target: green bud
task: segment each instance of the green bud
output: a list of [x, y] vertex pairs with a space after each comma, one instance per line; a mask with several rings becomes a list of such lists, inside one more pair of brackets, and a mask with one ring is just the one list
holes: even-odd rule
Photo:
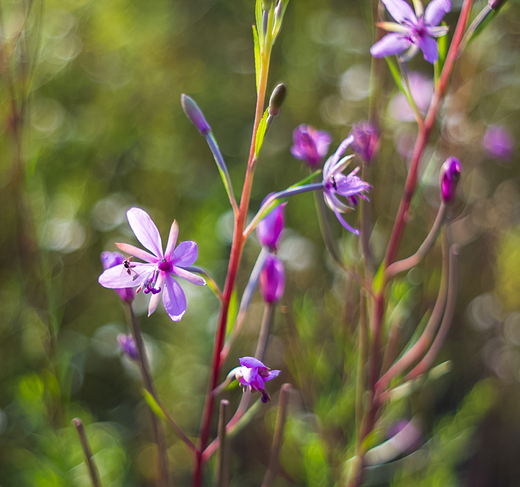
[[281, 83], [276, 86], [272, 93], [269, 104], [269, 115], [274, 117], [278, 116], [278, 115], [287, 95], [287, 89], [285, 83]]

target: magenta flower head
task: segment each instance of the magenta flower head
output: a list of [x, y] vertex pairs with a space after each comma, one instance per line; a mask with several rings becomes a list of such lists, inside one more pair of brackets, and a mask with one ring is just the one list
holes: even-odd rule
[[271, 400], [270, 396], [265, 390], [265, 382], [269, 381], [275, 378], [280, 374], [281, 370], [271, 370], [264, 365], [261, 361], [253, 357], [243, 357], [239, 359], [241, 367], [237, 368], [235, 374], [236, 379], [240, 382], [244, 389], [249, 388], [251, 392], [255, 392], [260, 391], [262, 394], [262, 402], [266, 403]]
[[185, 267], [190, 266], [196, 261], [198, 253], [197, 243], [190, 241], [182, 242], [176, 247], [179, 229], [176, 220], [172, 223], [165, 251], [163, 253], [161, 237], [156, 226], [150, 217], [144, 210], [137, 208], [131, 208], [127, 213], [129, 224], [137, 239], [149, 252], [143, 250], [127, 243], [115, 243], [119, 249], [145, 262], [134, 262], [128, 259], [121, 264], [106, 270], [100, 276], [98, 280], [103, 287], [115, 289], [131, 287], [137, 287], [137, 293], [142, 290], [146, 294], [151, 294], [148, 311], [148, 317], [156, 310], [162, 292], [162, 300], [168, 314], [173, 321], [179, 321], [185, 313], [187, 305], [184, 293], [174, 277], [180, 277], [196, 285], [206, 285], [205, 279], [186, 270]]
[[[280, 239], [284, 228], [284, 211], [286, 204], [285, 202], [274, 209], [259, 222], [256, 229], [257, 231], [257, 236], [262, 246], [266, 247], [271, 251], [276, 251]], [[272, 193], [263, 200], [262, 206], [268, 198], [272, 195]]]
[[269, 254], [266, 259], [259, 277], [260, 281], [260, 288], [263, 299], [266, 303], [273, 303], [280, 300], [283, 295], [285, 287], [285, 271], [282, 262], [272, 254]]
[[351, 145], [352, 150], [362, 158], [364, 162], [368, 164], [377, 154], [379, 147], [380, 134], [376, 126], [371, 121], [364, 121], [353, 125], [350, 135], [353, 137], [353, 141]]
[[440, 175], [441, 195], [442, 201], [448, 204], [452, 203], [455, 199], [457, 186], [461, 173], [461, 166], [459, 160], [454, 157], [449, 157], [445, 162], [441, 168]]
[[[121, 253], [117, 252], [112, 252], [106, 251], [101, 253], [101, 260], [104, 270], [117, 266], [119, 266], [125, 262], [125, 257]], [[135, 292], [132, 286], [128, 288], [115, 288], [114, 290], [119, 296], [123, 301], [130, 303], [135, 299]]]
[[425, 60], [433, 64], [438, 60], [439, 55], [437, 42], [434, 38], [445, 35], [449, 27], [439, 26], [445, 14], [451, 10], [451, 0], [432, 0], [424, 11], [420, 0], [414, 0], [415, 12], [405, 0], [382, 0], [387, 10], [397, 23], [387, 22], [377, 23], [378, 27], [391, 32], [371, 47], [370, 51], [373, 56], [378, 58], [401, 54], [407, 51], [402, 57], [402, 61], [408, 61], [417, 54], [418, 50], [422, 50]]
[[491, 125], [486, 132], [481, 145], [490, 157], [497, 158], [506, 161], [511, 159], [514, 151], [514, 143], [510, 133], [506, 127], [497, 125]]
[[332, 140], [331, 136], [328, 132], [317, 130], [310, 126], [305, 124], [301, 124], [293, 130], [293, 141], [294, 145], [290, 149], [293, 156], [297, 159], [304, 160], [311, 169], [316, 169], [319, 165], [321, 161], [327, 153], [330, 144]]
[[139, 355], [136, 344], [133, 337], [131, 335], [119, 334], [117, 337], [117, 341], [120, 349], [123, 353], [131, 359], [135, 361], [139, 360]]
[[[369, 199], [363, 194], [372, 189], [370, 185], [362, 180], [356, 175], [359, 170], [359, 166], [346, 176], [342, 172], [347, 166], [353, 155], [347, 156], [340, 160], [347, 147], [353, 142], [354, 138], [351, 134], [349, 137], [342, 142], [336, 151], [326, 162], [323, 169], [323, 193], [326, 204], [331, 208], [342, 225], [350, 232], [359, 235], [359, 231], [350, 226], [341, 215], [351, 210], [358, 204], [358, 198]], [[347, 203], [346, 205], [339, 199], [337, 195], [344, 197]]]

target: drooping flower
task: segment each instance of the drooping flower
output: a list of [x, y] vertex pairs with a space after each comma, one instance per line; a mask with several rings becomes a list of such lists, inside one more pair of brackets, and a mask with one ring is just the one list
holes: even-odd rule
[[293, 140], [294, 144], [290, 149], [293, 156], [297, 159], [304, 160], [311, 169], [316, 169], [319, 165], [321, 161], [327, 153], [330, 144], [332, 140], [331, 136], [328, 132], [319, 130], [305, 124], [301, 124], [293, 130]]
[[491, 125], [487, 130], [482, 141], [482, 146], [491, 157], [500, 159], [506, 161], [511, 159], [514, 149], [514, 143], [510, 133], [506, 127], [499, 125]]
[[[258, 238], [262, 246], [266, 247], [271, 251], [276, 251], [280, 239], [284, 228], [284, 211], [286, 204], [285, 202], [274, 209], [259, 222], [256, 229]], [[261, 206], [262, 206], [272, 194], [269, 194], [263, 201]]]
[[[125, 262], [125, 257], [121, 253], [117, 252], [112, 252], [106, 251], [102, 252], [100, 257], [103, 267], [105, 270], [116, 266], [121, 265]], [[135, 292], [132, 286], [128, 288], [115, 288], [114, 290], [119, 296], [123, 301], [130, 303], [135, 299]]]
[[273, 303], [280, 300], [283, 295], [285, 287], [285, 271], [282, 262], [272, 254], [269, 254], [266, 259], [260, 275], [260, 288], [263, 299], [266, 303]]
[[136, 344], [134, 338], [130, 335], [118, 334], [117, 338], [117, 342], [121, 351], [131, 359], [135, 361], [139, 360], [139, 355]]
[[182, 242], [176, 247], [179, 228], [175, 220], [172, 224], [165, 251], [162, 250], [162, 241], [158, 229], [150, 217], [144, 210], [137, 208], [131, 208], [127, 213], [129, 224], [137, 239], [149, 252], [143, 250], [127, 243], [116, 243], [119, 249], [126, 253], [144, 261], [143, 263], [126, 260], [121, 264], [106, 270], [98, 279], [99, 283], [104, 287], [113, 289], [131, 287], [137, 287], [137, 292], [142, 290], [146, 294], [151, 293], [148, 311], [149, 317], [156, 309], [162, 292], [163, 303], [168, 314], [173, 321], [179, 321], [185, 313], [187, 305], [183, 290], [173, 277], [180, 277], [196, 285], [206, 285], [205, 279], [188, 271], [184, 268], [191, 265], [196, 261], [198, 253], [197, 243], [190, 241]]
[[441, 168], [440, 175], [441, 197], [444, 202], [448, 204], [453, 202], [455, 198], [457, 186], [460, 179], [461, 171], [461, 165], [458, 159], [454, 157], [449, 157], [445, 162]]
[[[359, 170], [359, 166], [346, 176], [342, 172], [347, 166], [353, 155], [347, 156], [340, 160], [340, 158], [355, 138], [351, 135], [342, 142], [334, 154], [325, 162], [323, 170], [323, 193], [326, 204], [333, 210], [336, 216], [345, 229], [359, 236], [359, 231], [350, 226], [343, 218], [341, 214], [353, 209], [352, 207], [358, 205], [358, 198], [369, 199], [363, 194], [371, 189], [371, 185], [363, 181], [356, 175]], [[342, 196], [346, 199], [347, 204], [345, 204], [339, 199], [337, 195]]]
[[351, 145], [352, 150], [358, 154], [367, 165], [376, 156], [379, 148], [379, 140], [380, 136], [379, 131], [373, 123], [369, 121], [364, 121], [353, 125], [350, 135], [352, 135], [354, 140]]
[[421, 49], [425, 60], [433, 64], [438, 60], [439, 54], [437, 42], [434, 38], [445, 35], [449, 27], [439, 26], [445, 14], [451, 10], [451, 0], [432, 0], [424, 11], [420, 0], [414, 0], [415, 12], [405, 0], [382, 0], [387, 10], [397, 23], [389, 22], [382, 22], [377, 25], [390, 32], [379, 41], [371, 47], [370, 51], [373, 57], [383, 57], [401, 54], [407, 51], [402, 57], [404, 61], [411, 59]]
[[271, 400], [270, 396], [265, 390], [265, 382], [269, 381], [275, 378], [280, 374], [281, 370], [271, 370], [267, 367], [259, 360], [253, 357], [243, 357], [239, 359], [241, 367], [237, 368], [235, 374], [236, 378], [244, 388], [249, 388], [252, 393], [258, 391], [262, 393], [262, 402], [266, 403]]

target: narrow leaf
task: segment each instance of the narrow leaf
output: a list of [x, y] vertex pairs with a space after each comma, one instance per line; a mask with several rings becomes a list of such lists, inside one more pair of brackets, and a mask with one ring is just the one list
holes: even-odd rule
[[226, 335], [229, 336], [234, 326], [238, 312], [238, 305], [237, 292], [235, 287], [232, 294], [229, 305], [226, 327]]
[[411, 96], [408, 91], [403, 84], [401, 77], [399, 68], [393, 58], [385, 57], [385, 59], [390, 69], [393, 78], [397, 86], [405, 97], [409, 104], [412, 109], [415, 105], [414, 101], [411, 98]]
[[257, 157], [262, 147], [266, 131], [267, 124], [267, 120], [269, 113], [269, 109], [266, 109], [260, 122], [257, 132], [255, 142], [255, 158]]
[[153, 413], [159, 418], [163, 420], [167, 419], [162, 410], [158, 404], [155, 399], [149, 391], [143, 388], [142, 391], [144, 398], [148, 404]]
[[259, 85], [260, 81], [261, 61], [261, 57], [260, 44], [257, 30], [254, 25], [253, 27], [254, 49], [255, 66], [255, 70], [256, 88], [258, 94]]

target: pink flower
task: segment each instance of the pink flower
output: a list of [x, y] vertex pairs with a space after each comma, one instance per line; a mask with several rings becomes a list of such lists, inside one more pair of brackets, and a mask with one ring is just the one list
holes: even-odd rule
[[[284, 228], [284, 210], [287, 203], [283, 203], [275, 208], [258, 223], [256, 231], [257, 231], [257, 236], [262, 246], [266, 247], [272, 251], [276, 251], [280, 239]], [[272, 194], [272, 193], [266, 197], [262, 203], [261, 207]]]
[[[108, 269], [117, 266], [122, 265], [125, 260], [124, 256], [118, 252], [112, 252], [106, 251], [101, 253], [101, 261], [104, 269]], [[124, 302], [131, 303], [135, 298], [135, 292], [132, 286], [129, 288], [115, 288], [114, 290]], [[128, 265], [132, 265], [129, 262]]]
[[150, 253], [131, 245], [123, 243], [116, 243], [119, 249], [145, 262], [142, 263], [126, 260], [121, 264], [106, 270], [100, 276], [98, 280], [103, 287], [115, 289], [133, 287], [137, 287], [137, 292], [142, 290], [146, 294], [151, 293], [148, 311], [149, 317], [156, 309], [162, 292], [163, 303], [168, 314], [173, 321], [179, 321], [185, 313], [187, 305], [184, 292], [173, 276], [182, 278], [196, 285], [206, 285], [205, 279], [186, 270], [185, 267], [191, 266], [197, 259], [198, 251], [197, 244], [192, 241], [182, 242], [176, 247], [179, 228], [175, 220], [172, 224], [165, 250], [163, 254], [161, 237], [156, 226], [150, 217], [144, 210], [137, 208], [131, 208], [127, 213], [129, 224], [137, 239]]
[[261, 361], [253, 357], [243, 357], [239, 359], [241, 367], [236, 370], [235, 376], [244, 388], [249, 388], [253, 392], [259, 391], [262, 392], [262, 402], [267, 403], [270, 399], [270, 397], [265, 390], [265, 382], [269, 381], [275, 378], [280, 374], [281, 370], [271, 370], [264, 365]]
[[283, 295], [285, 287], [285, 271], [282, 262], [272, 254], [269, 254], [266, 259], [260, 275], [260, 288], [262, 296], [265, 302], [269, 303], [273, 303], [280, 300]]
[[316, 169], [319, 165], [321, 161], [327, 153], [330, 144], [332, 140], [331, 135], [325, 131], [318, 130], [309, 125], [301, 124], [293, 130], [293, 140], [294, 144], [290, 149], [293, 156], [297, 159], [304, 160], [311, 169]]

